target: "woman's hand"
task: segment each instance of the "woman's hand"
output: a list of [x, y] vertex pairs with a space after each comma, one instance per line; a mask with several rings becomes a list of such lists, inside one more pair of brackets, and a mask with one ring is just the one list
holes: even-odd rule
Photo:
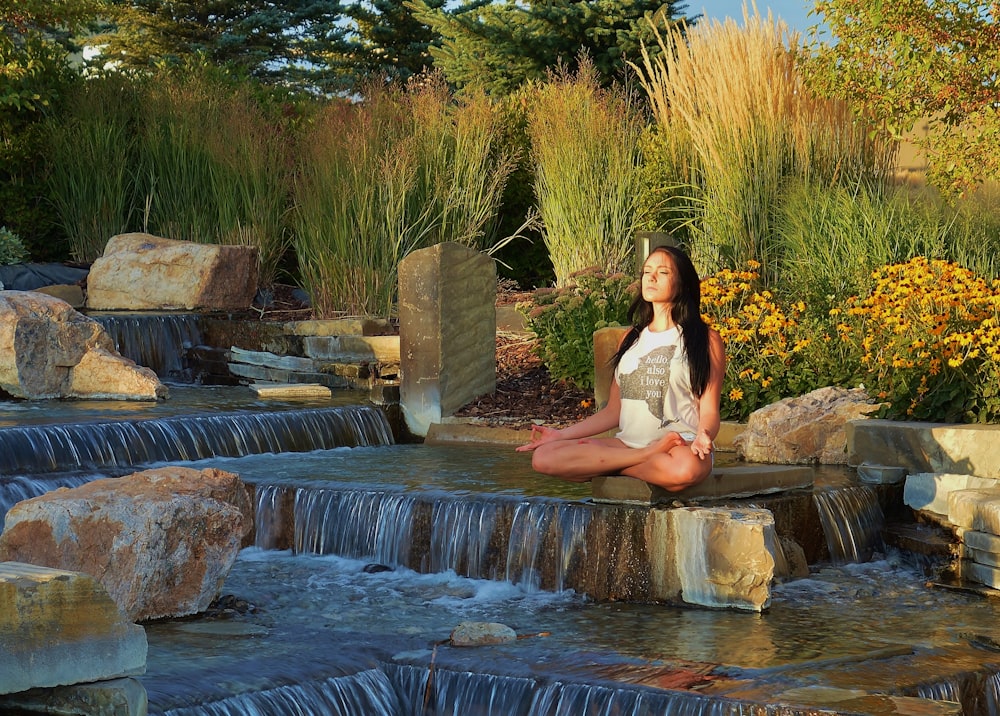
[[532, 425], [531, 430], [531, 441], [524, 445], [518, 446], [515, 450], [520, 452], [533, 450], [542, 444], [561, 439], [562, 435], [560, 430], [546, 426]]
[[712, 439], [709, 437], [708, 433], [704, 431], [700, 431], [691, 443], [690, 447], [693, 453], [701, 459], [704, 459], [711, 456], [714, 448]]

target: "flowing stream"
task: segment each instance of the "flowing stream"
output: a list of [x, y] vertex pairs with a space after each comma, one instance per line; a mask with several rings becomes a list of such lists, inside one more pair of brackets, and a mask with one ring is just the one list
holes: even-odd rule
[[[762, 613], [675, 607], [622, 597], [642, 594], [643, 577], [629, 545], [641, 536], [646, 507], [593, 504], [587, 486], [551, 480], [532, 472], [528, 456], [498, 447], [395, 445], [383, 412], [346, 391], [329, 401], [258, 401], [247, 388], [171, 385], [171, 400], [159, 403], [0, 403], [0, 513], [20, 500], [56, 488], [163, 464], [215, 467], [239, 473], [254, 494], [258, 527], [254, 545], [241, 551], [215, 608], [200, 616], [145, 623], [149, 648], [144, 684], [151, 714], [531, 715], [730, 715], [905, 712], [954, 713], [945, 702], [961, 701], [967, 714], [997, 714], [1000, 678], [1000, 606], [976, 593], [928, 586], [925, 573], [903, 554], [887, 551], [880, 538], [884, 517], [874, 492], [851, 482], [819, 480], [811, 498], [823, 527], [831, 560], [811, 566], [809, 576], [774, 584], [770, 608]], [[513, 643], [477, 648], [451, 647], [448, 635], [462, 621], [506, 623], [520, 636]]]

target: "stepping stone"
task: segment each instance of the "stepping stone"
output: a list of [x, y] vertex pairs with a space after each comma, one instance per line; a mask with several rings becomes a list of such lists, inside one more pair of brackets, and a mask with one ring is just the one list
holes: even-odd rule
[[740, 498], [813, 487], [813, 469], [808, 466], [762, 465], [736, 465], [716, 468], [711, 475], [698, 485], [676, 492], [672, 492], [638, 479], [626, 476], [608, 476], [596, 477], [591, 481], [593, 501], [597, 502], [651, 505], [669, 503], [675, 500]]
[[313, 383], [305, 383], [301, 384], [289, 383], [261, 384], [257, 383], [250, 386], [259, 398], [277, 399], [296, 398], [330, 398], [333, 394], [329, 387]]

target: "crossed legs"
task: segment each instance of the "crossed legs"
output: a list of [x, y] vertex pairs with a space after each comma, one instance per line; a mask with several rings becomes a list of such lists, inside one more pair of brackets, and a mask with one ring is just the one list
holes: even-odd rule
[[569, 481], [584, 482], [600, 475], [621, 474], [632, 476], [671, 491], [677, 491], [698, 483], [711, 473], [712, 459], [702, 459], [693, 453], [688, 445], [677, 432], [669, 432], [657, 442], [643, 448], [630, 448], [616, 438], [592, 438], [581, 440], [559, 440], [541, 444], [533, 450], [532, 465], [536, 471]]

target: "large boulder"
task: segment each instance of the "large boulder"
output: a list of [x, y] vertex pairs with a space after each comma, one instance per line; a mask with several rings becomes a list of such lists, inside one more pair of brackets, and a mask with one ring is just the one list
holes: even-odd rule
[[250, 307], [257, 289], [257, 253], [254, 247], [204, 244], [167, 239], [144, 233], [130, 233], [114, 236], [108, 242], [103, 255], [92, 264], [87, 283], [87, 307], [99, 310], [242, 310]]
[[194, 614], [205, 610], [219, 593], [246, 535], [253, 527], [253, 510], [246, 488], [237, 475], [216, 469], [199, 470], [173, 466], [149, 470], [120, 478], [101, 479], [73, 489], [62, 488], [14, 505], [7, 513], [4, 532], [0, 536], [0, 561], [15, 561], [85, 573], [96, 577], [132, 621]]
[[875, 408], [863, 388], [850, 389], [835, 387], [825, 387], [801, 396], [782, 400], [753, 412], [749, 418], [746, 430], [733, 440], [738, 456], [750, 462], [781, 464], [848, 464], [847, 425], [851, 420], [866, 418]]
[[117, 352], [113, 342], [101, 325], [75, 310], [63, 300], [33, 291], [5, 291], [0, 294], [0, 394], [27, 399], [80, 398], [121, 399], [155, 399], [167, 397], [168, 391], [152, 370], [137, 365]]

